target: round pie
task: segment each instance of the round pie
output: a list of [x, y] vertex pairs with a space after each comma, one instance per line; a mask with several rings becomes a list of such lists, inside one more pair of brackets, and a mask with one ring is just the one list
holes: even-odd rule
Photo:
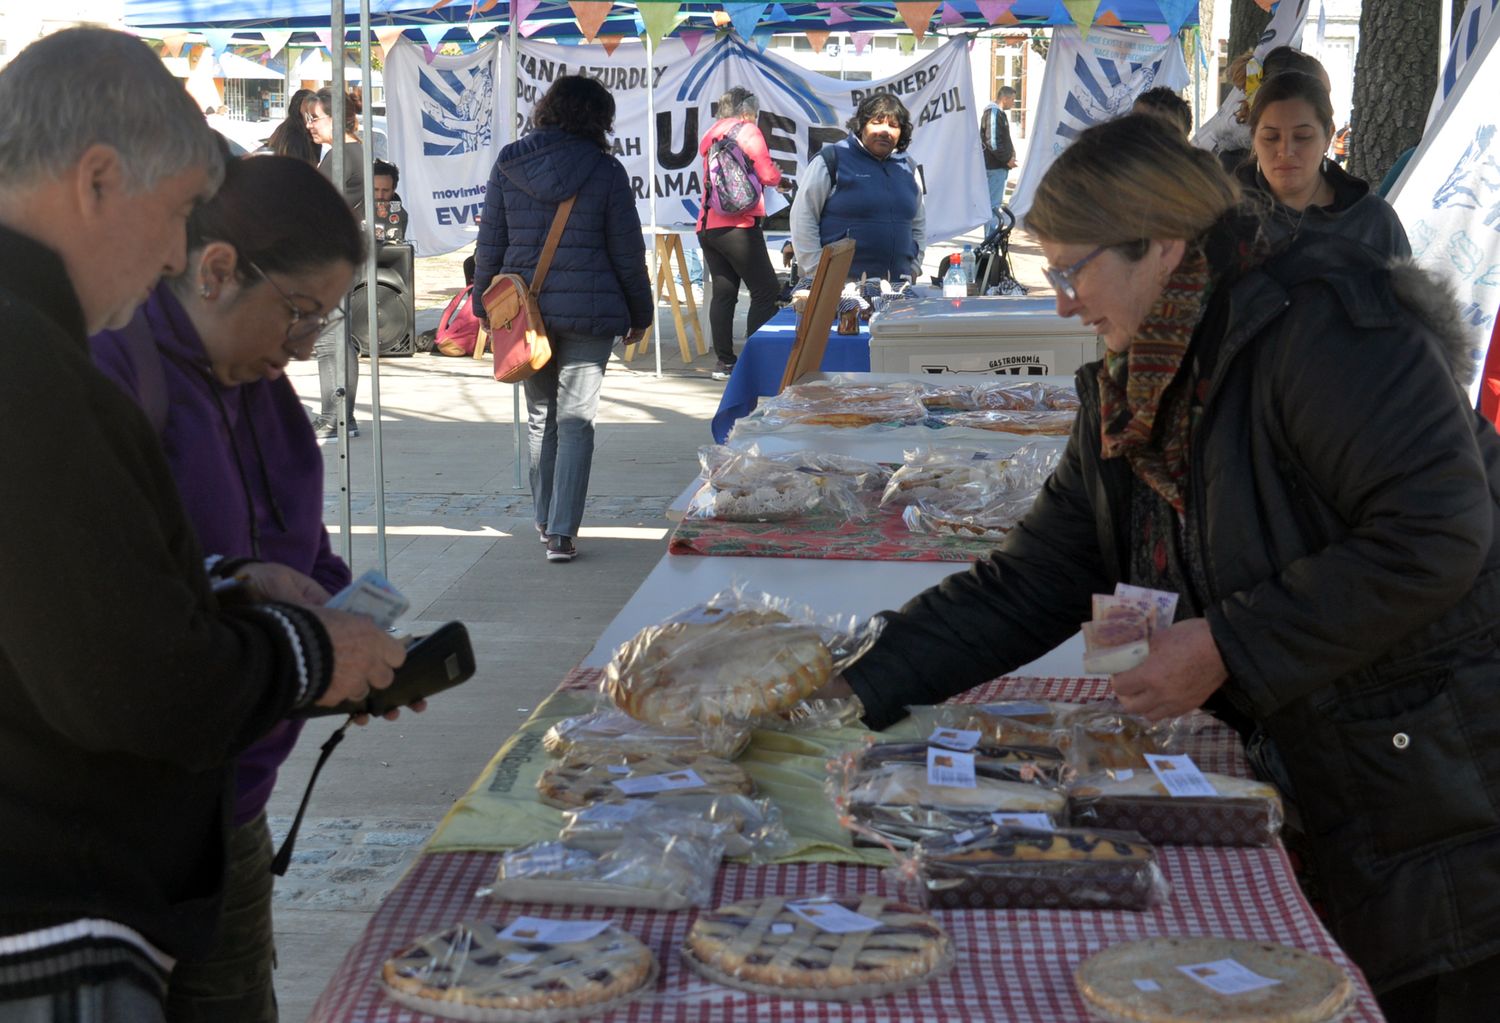
[[[1207, 937], [1157, 937], [1115, 945], [1082, 962], [1074, 975], [1081, 995], [1092, 1009], [1106, 1019], [1144, 1023], [1191, 1023], [1210, 1019], [1217, 1023], [1323, 1023], [1342, 1014], [1355, 994], [1348, 973], [1330, 961], [1302, 950], [1278, 944]], [[1237, 973], [1234, 964], [1271, 983], [1223, 994], [1207, 981], [1223, 982]], [[1196, 979], [1180, 967], [1191, 967]]]
[[381, 976], [393, 999], [425, 1013], [477, 1020], [566, 1019], [596, 1014], [641, 990], [654, 976], [655, 962], [648, 948], [634, 936], [612, 927], [587, 940], [557, 944], [500, 938], [504, 926], [486, 922], [465, 922], [440, 932], [424, 936], [385, 962]]
[[832, 656], [816, 627], [797, 623], [776, 611], [748, 608], [727, 610], [706, 605], [675, 621], [645, 629], [617, 651], [607, 667], [603, 690], [616, 705], [636, 719], [667, 728], [716, 726], [726, 721], [751, 721], [786, 711], [828, 681], [833, 672]]
[[627, 779], [654, 776], [682, 776], [691, 771], [701, 783], [673, 788], [669, 791], [752, 794], [754, 784], [742, 769], [718, 757], [638, 752], [602, 756], [570, 755], [548, 766], [537, 781], [537, 788], [542, 802], [561, 808], [577, 807], [630, 794], [613, 783]]
[[685, 939], [683, 954], [688, 964], [703, 976], [733, 988], [794, 998], [857, 1000], [919, 985], [952, 966], [951, 940], [933, 917], [905, 904], [875, 895], [849, 895], [823, 899], [790, 900], [808, 913], [850, 911], [879, 922], [875, 928], [838, 933], [818, 927], [788, 907], [789, 901], [777, 896], [737, 903], [700, 915]]

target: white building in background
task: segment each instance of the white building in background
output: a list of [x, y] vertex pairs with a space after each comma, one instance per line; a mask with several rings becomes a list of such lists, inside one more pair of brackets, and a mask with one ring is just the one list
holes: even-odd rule
[[46, 0], [42, 3], [27, 4], [12, 2], [0, 3], [0, 67], [33, 41], [61, 29], [87, 23], [118, 27], [123, 21], [124, 0]]

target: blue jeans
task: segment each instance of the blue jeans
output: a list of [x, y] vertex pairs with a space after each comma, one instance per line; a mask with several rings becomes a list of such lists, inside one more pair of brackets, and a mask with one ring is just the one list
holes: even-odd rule
[[999, 220], [994, 211], [1004, 202], [1005, 192], [1009, 172], [1008, 168], [986, 169], [988, 185], [991, 216], [986, 225], [986, 235], [998, 228]]
[[605, 368], [615, 339], [555, 330], [548, 332], [553, 349], [552, 361], [523, 383], [528, 407], [528, 428], [531, 465], [530, 476], [536, 524], [545, 534], [577, 537], [588, 487], [594, 443], [594, 425]]

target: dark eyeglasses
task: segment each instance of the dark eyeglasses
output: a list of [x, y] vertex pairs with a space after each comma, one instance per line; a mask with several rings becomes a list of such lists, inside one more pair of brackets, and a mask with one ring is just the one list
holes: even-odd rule
[[329, 327], [336, 324], [344, 317], [341, 309], [335, 309], [326, 314], [318, 314], [307, 311], [298, 306], [291, 295], [285, 291], [261, 269], [253, 262], [247, 259], [245, 264], [271, 286], [282, 299], [292, 317], [285, 332], [288, 342], [299, 343], [320, 334]]
[[1087, 265], [1111, 246], [1101, 245], [1070, 266], [1062, 269], [1046, 266], [1042, 268], [1045, 277], [1057, 292], [1071, 301], [1077, 301], [1077, 294], [1075, 282], [1076, 275]]

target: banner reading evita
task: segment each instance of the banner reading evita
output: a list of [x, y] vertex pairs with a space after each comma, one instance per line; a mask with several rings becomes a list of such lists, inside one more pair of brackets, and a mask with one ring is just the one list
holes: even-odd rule
[[[873, 82], [846, 82], [819, 75], [726, 36], [691, 53], [681, 40], [666, 40], [654, 54], [653, 82], [648, 85], [642, 44], [625, 42], [610, 53], [598, 45], [569, 46], [526, 40], [518, 51], [516, 136], [530, 130], [530, 112], [552, 82], [565, 73], [596, 76], [616, 97], [614, 149], [632, 179], [643, 224], [651, 221], [647, 200], [648, 88], [654, 86], [656, 172], [653, 187], [658, 225], [689, 230], [696, 219], [702, 192], [699, 140], [714, 121], [713, 109], [720, 95], [736, 84], [752, 90], [760, 101], [759, 124], [772, 155], [790, 183], [822, 146], [842, 139], [857, 104], [874, 91], [898, 94], [910, 111], [915, 130], [908, 155], [924, 173], [928, 239], [944, 240], [987, 220], [987, 187], [979, 144], [966, 38], [958, 38], [917, 60], [896, 76]], [[472, 164], [436, 152], [424, 143], [432, 86], [421, 68], [413, 75], [387, 73], [393, 151], [402, 161], [402, 182], [421, 255], [451, 251], [474, 239], [472, 216], [482, 207], [486, 172], [477, 176]], [[412, 160], [422, 163], [421, 189], [406, 189]], [[423, 64], [420, 49], [413, 47], [416, 65]], [[404, 71], [412, 62], [391, 61]], [[485, 157], [492, 164], [498, 144]]]

